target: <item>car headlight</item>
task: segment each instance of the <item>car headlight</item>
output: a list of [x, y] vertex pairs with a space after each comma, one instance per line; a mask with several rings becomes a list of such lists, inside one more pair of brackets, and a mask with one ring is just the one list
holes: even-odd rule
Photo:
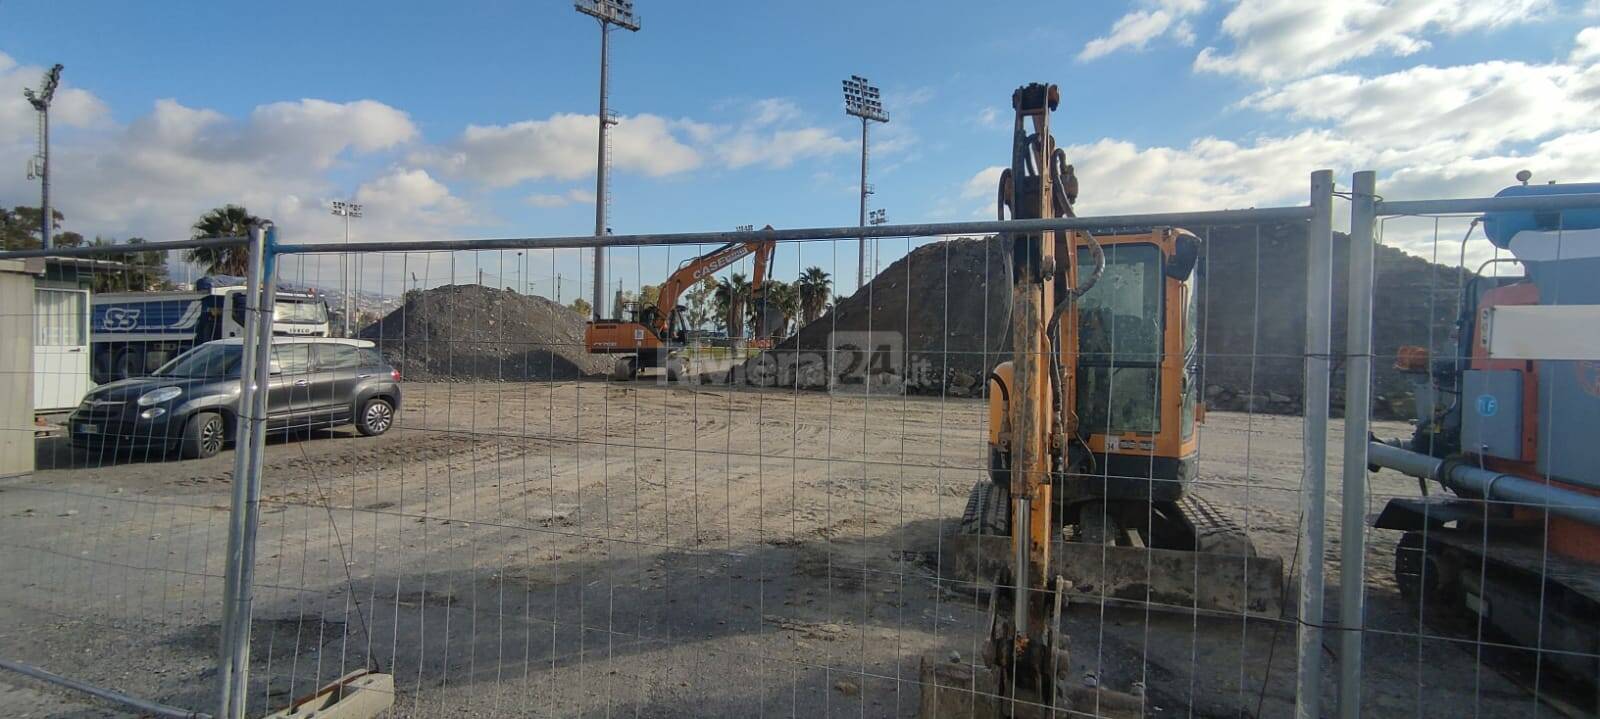
[[137, 399], [137, 404], [142, 407], [148, 407], [174, 399], [182, 395], [183, 391], [180, 387], [171, 386], [153, 390], [142, 395]]

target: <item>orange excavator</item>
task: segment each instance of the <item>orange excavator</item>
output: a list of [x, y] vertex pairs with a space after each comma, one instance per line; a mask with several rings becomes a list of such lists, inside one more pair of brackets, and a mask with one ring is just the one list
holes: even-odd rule
[[[653, 305], [635, 301], [622, 302], [618, 308], [619, 319], [592, 321], [586, 326], [585, 343], [589, 353], [619, 355], [611, 375], [612, 379], [621, 381], [632, 380], [644, 369], [661, 368], [669, 381], [677, 381], [683, 378], [687, 368], [680, 354], [686, 343], [687, 324], [685, 320], [686, 308], [678, 303], [680, 296], [695, 284], [746, 257], [754, 255], [754, 270], [750, 287], [749, 305], [765, 311], [764, 293], [766, 281], [776, 247], [775, 240], [757, 239], [729, 243], [701, 256], [683, 262], [661, 286], [657, 302]], [[758, 312], [756, 339], [764, 338], [769, 324], [763, 312]], [[767, 225], [762, 231], [771, 231], [773, 226]]]

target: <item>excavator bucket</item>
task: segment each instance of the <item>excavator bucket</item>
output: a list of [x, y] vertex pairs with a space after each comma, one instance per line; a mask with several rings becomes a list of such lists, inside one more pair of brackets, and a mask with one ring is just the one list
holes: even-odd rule
[[[1257, 555], [1245, 535], [1214, 507], [1192, 495], [1181, 501], [1184, 516], [1195, 525], [1196, 546], [1192, 549], [1175, 549], [1057, 540], [1052, 548], [1052, 572], [1069, 582], [1068, 596], [1088, 600], [1104, 599], [1141, 604], [1159, 610], [1186, 612], [1197, 610], [1275, 618], [1281, 617], [1284, 576], [1282, 559]], [[946, 538], [941, 570], [945, 576], [970, 581], [986, 581], [1009, 564], [1012, 551], [1008, 530], [1006, 489], [984, 479], [974, 486], [957, 532]]]
[[785, 327], [786, 321], [781, 310], [769, 302], [755, 301], [753, 311], [756, 316], [756, 321], [752, 338], [757, 339], [764, 339], [779, 338], [785, 335]]

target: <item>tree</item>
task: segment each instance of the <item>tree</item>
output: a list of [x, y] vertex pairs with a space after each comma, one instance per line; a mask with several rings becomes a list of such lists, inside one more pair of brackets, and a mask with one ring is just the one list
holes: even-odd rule
[[[131, 291], [144, 291], [169, 288], [171, 284], [167, 279], [166, 253], [158, 251], [139, 252], [131, 251], [124, 253], [103, 256], [107, 260], [124, 263], [128, 267], [121, 273], [99, 273], [95, 275], [94, 292]], [[116, 241], [97, 236], [90, 245], [96, 247], [119, 246]], [[131, 248], [145, 243], [145, 239], [135, 237], [120, 245]]]
[[[8, 211], [0, 207], [0, 245], [6, 250], [38, 249], [42, 244], [40, 234], [40, 211], [38, 207], [17, 206]], [[79, 246], [84, 239], [77, 233], [53, 233], [63, 225], [64, 215], [58, 210], [52, 209], [53, 229], [52, 245], [58, 247]]]
[[586, 300], [582, 298], [577, 298], [572, 301], [569, 306], [571, 310], [587, 319], [592, 313], [592, 305]]
[[809, 324], [821, 316], [830, 296], [830, 275], [819, 267], [813, 266], [806, 269], [795, 283], [801, 310], [800, 316], [803, 324]]
[[715, 279], [708, 276], [684, 293], [686, 318], [687, 327], [691, 329], [700, 329], [711, 322], [717, 310], [714, 297], [719, 285]]
[[644, 285], [640, 288], [639, 295], [639, 301], [642, 306], [655, 306], [659, 304], [660, 296], [660, 287], [657, 285]]
[[[229, 204], [204, 213], [191, 227], [191, 237], [195, 239], [210, 237], [247, 237], [251, 225], [259, 222], [259, 218], [252, 216], [244, 206]], [[219, 248], [193, 248], [184, 253], [188, 262], [202, 266], [207, 274], [215, 274], [242, 276], [248, 271], [249, 249], [246, 244]]]
[[733, 273], [718, 285], [715, 295], [718, 308], [723, 319], [730, 339], [743, 337], [744, 318], [744, 306], [750, 295], [750, 285], [743, 273]]

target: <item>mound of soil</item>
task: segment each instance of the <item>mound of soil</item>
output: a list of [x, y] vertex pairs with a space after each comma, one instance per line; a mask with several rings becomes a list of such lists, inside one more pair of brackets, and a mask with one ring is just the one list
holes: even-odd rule
[[757, 384], [819, 389], [861, 388], [876, 393], [948, 394], [962, 398], [983, 392], [984, 379], [995, 365], [1010, 358], [1008, 249], [992, 238], [958, 238], [927, 244], [898, 259], [854, 295], [836, 302], [834, 309], [743, 367], [745, 381]]
[[[853, 296], [839, 300], [834, 310], [742, 368], [745, 382], [810, 389], [870, 387], [872, 392], [970, 396], [982, 394], [986, 375], [1010, 355], [1008, 246], [994, 238], [961, 238], [924, 245], [898, 260]], [[1201, 228], [1206, 276], [1202, 308], [1205, 395], [1210, 408], [1296, 414], [1302, 406], [1306, 255], [1304, 225], [1282, 224], [1265, 226]], [[1391, 367], [1399, 346], [1438, 344], [1451, 330], [1459, 271], [1380, 245], [1376, 255], [1374, 339], [1374, 415], [1383, 418], [1408, 418], [1413, 410], [1410, 381]], [[1345, 342], [1348, 236], [1335, 234], [1333, 348], [1340, 353]], [[1335, 412], [1343, 406], [1342, 362], [1336, 362], [1332, 393]]]
[[402, 306], [360, 332], [360, 337], [377, 342], [385, 357], [409, 379], [428, 381], [469, 380], [559, 380], [604, 373], [613, 363], [606, 356], [587, 354], [583, 342], [585, 318], [568, 308], [544, 298], [478, 285], [452, 285], [406, 293]]

